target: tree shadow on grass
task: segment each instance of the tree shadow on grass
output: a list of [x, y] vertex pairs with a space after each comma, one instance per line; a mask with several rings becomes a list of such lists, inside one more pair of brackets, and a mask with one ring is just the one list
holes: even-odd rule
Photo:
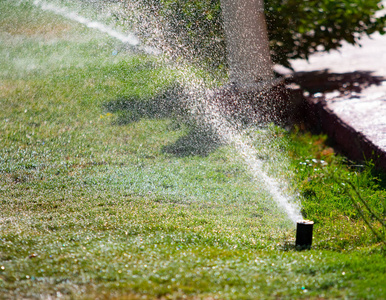
[[182, 89], [176, 85], [161, 92], [153, 97], [143, 98], [136, 96], [120, 97], [114, 100], [104, 103], [103, 107], [105, 111], [112, 113], [116, 113], [118, 117], [116, 121], [114, 121], [114, 125], [124, 125], [139, 121], [141, 119], [147, 118], [148, 119], [156, 119], [169, 118], [185, 114], [182, 102], [184, 99], [184, 94]]
[[208, 130], [204, 129], [204, 130], [200, 129], [198, 130], [190, 129], [187, 135], [180, 137], [175, 143], [163, 147], [161, 152], [172, 154], [178, 157], [183, 157], [193, 155], [206, 156], [217, 149], [222, 143], [216, 135]]
[[171, 118], [175, 120], [177, 124], [181, 125], [183, 124], [187, 126], [188, 130], [187, 134], [179, 138], [172, 144], [164, 146], [161, 151], [167, 153], [180, 157], [191, 156], [193, 155], [206, 156], [217, 149], [222, 144], [216, 133], [203, 124], [200, 124], [188, 110], [188, 103], [189, 97], [181, 86], [177, 85], [173, 85], [155, 95], [154, 97], [142, 98], [137, 96], [123, 97], [104, 103], [103, 107], [105, 111], [112, 113], [117, 114], [117, 118], [113, 124], [117, 126], [125, 125], [145, 119], [158, 119]]

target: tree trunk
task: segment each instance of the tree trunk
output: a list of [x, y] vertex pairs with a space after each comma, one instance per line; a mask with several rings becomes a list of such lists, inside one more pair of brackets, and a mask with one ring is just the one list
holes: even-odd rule
[[268, 37], [264, 13], [264, 0], [221, 0], [223, 19], [227, 48], [227, 55], [230, 71], [230, 82], [243, 89], [250, 90], [255, 90], [263, 87], [272, 81], [274, 77], [270, 53]]

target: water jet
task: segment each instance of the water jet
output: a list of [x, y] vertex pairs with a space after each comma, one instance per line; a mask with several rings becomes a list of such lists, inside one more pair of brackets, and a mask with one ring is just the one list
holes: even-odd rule
[[[274, 168], [268, 160], [260, 159], [260, 150], [255, 148], [253, 140], [243, 130], [250, 124], [265, 124], [282, 119], [281, 114], [287, 111], [287, 104], [282, 94], [284, 83], [282, 79], [275, 79], [271, 61], [263, 11], [263, 2], [259, 0], [251, 0], [247, 2], [230, 0], [225, 0], [221, 2], [224, 6], [226, 34], [228, 43], [228, 51], [230, 70], [230, 85], [217, 91], [208, 90], [205, 81], [198, 77], [180, 62], [173, 67], [178, 74], [183, 88], [180, 92], [183, 96], [179, 98], [178, 103], [182, 105], [183, 117], [192, 119], [186, 122], [198, 125], [212, 133], [220, 143], [232, 145], [237, 155], [246, 166], [253, 179], [261, 189], [266, 190], [272, 196], [272, 200], [282, 209], [293, 223], [302, 218], [298, 205], [297, 197], [291, 193], [286, 181]], [[133, 34], [127, 34], [123, 35], [112, 27], [84, 17], [74, 11], [52, 5], [41, 0], [33, 0], [34, 4], [42, 9], [47, 10], [104, 33], [136, 48], [144, 50], [149, 49]], [[274, 158], [273, 163], [285, 164], [285, 160]], [[247, 36], [233, 30], [241, 26]], [[261, 17], [259, 24], [254, 24], [254, 18], [257, 14]], [[263, 140], [264, 145], [270, 143], [270, 138]], [[143, 51], [149, 55], [155, 51]], [[240, 52], [244, 48], [249, 51]], [[162, 42], [162, 33], [159, 38]], [[155, 27], [156, 37], [158, 32]], [[239, 11], [240, 15], [234, 14]], [[175, 98], [170, 95], [169, 99]], [[177, 114], [181, 113], [178, 108]]]

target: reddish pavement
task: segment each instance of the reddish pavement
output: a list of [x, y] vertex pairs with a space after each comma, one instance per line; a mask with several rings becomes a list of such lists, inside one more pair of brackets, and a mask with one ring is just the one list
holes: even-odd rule
[[[310, 87], [314, 87], [309, 98], [311, 105], [319, 119], [319, 124], [335, 141], [344, 153], [354, 160], [360, 160], [364, 157], [374, 159], [377, 165], [386, 170], [386, 35], [377, 34], [361, 39], [361, 47], [346, 44], [338, 51], [333, 51], [329, 53], [317, 53], [310, 57], [309, 61], [299, 60], [292, 61], [292, 65], [299, 77], [299, 83], [303, 82]], [[281, 74], [284, 70], [277, 69]], [[382, 13], [386, 13], [385, 9]]]

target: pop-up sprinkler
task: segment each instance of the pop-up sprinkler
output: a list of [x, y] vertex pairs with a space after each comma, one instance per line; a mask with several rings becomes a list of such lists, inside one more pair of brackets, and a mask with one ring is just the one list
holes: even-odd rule
[[297, 222], [296, 238], [296, 242], [295, 244], [297, 249], [310, 249], [312, 244], [312, 242], [313, 226], [314, 222], [309, 220], [301, 220]]

